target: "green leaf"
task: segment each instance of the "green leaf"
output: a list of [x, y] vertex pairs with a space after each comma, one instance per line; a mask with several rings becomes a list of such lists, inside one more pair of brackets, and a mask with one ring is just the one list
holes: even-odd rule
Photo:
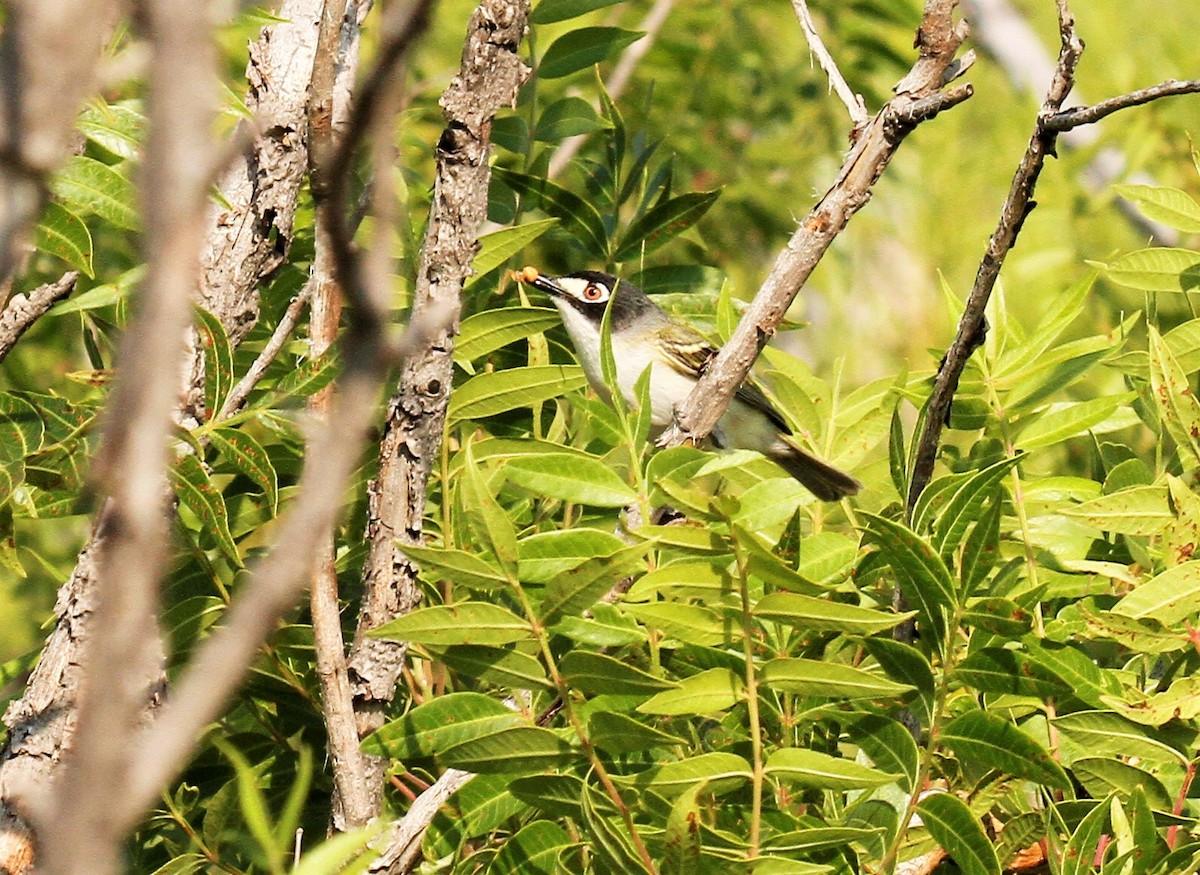
[[543, 365], [516, 368], [477, 375], [455, 390], [449, 403], [448, 418], [450, 425], [468, 419], [482, 419], [512, 410], [531, 406], [584, 387], [588, 383], [581, 367], [569, 365]]
[[196, 514], [202, 524], [202, 534], [214, 539], [221, 552], [237, 567], [241, 567], [242, 563], [229, 527], [228, 511], [222, 494], [212, 483], [202, 464], [194, 455], [186, 454], [179, 458], [171, 471], [171, 481], [180, 502]]
[[717, 793], [727, 792], [749, 781], [751, 777], [751, 765], [742, 757], [735, 754], [722, 752], [709, 752], [690, 758], [659, 764], [639, 773], [626, 781], [640, 788], [650, 788], [669, 797], [700, 783], [705, 784], [707, 789]]
[[555, 327], [562, 322], [558, 312], [553, 308], [506, 308], [484, 311], [471, 316], [464, 320], [455, 343], [454, 357], [456, 362], [460, 363], [473, 361], [509, 344]]
[[440, 757], [444, 763], [452, 767], [482, 774], [529, 774], [565, 765], [576, 756], [575, 750], [552, 731], [541, 727], [524, 725], [490, 729], [443, 751]]
[[1062, 510], [1062, 514], [1070, 518], [1080, 519], [1097, 528], [1110, 533], [1133, 535], [1158, 535], [1176, 519], [1168, 501], [1168, 490], [1165, 486], [1139, 486], [1105, 495]]
[[540, 25], [548, 24], [580, 16], [595, 10], [616, 4], [622, 0], [542, 0], [533, 11], [530, 17], [532, 23]]
[[1200, 252], [1185, 249], [1161, 247], [1139, 250], [1125, 255], [1103, 266], [1110, 279], [1117, 284], [1146, 291], [1183, 292], [1196, 290], [1200, 283]]
[[1132, 592], [1122, 598], [1111, 610], [1117, 614], [1136, 619], [1153, 619], [1169, 626], [1194, 618], [1200, 611], [1200, 562], [1188, 561], [1169, 569], [1140, 585]]
[[1190, 450], [1190, 458], [1182, 459], [1185, 469], [1192, 469], [1200, 460], [1200, 404], [1195, 397], [1185, 374], [1155, 328], [1150, 325], [1150, 384], [1160, 412], [1169, 432], [1179, 446], [1181, 454], [1184, 450]]
[[242, 474], [260, 488], [273, 516], [278, 510], [277, 473], [265, 449], [250, 434], [237, 429], [220, 427], [210, 431], [210, 438], [214, 447]]
[[1018, 448], [1026, 451], [1051, 446], [1069, 438], [1084, 434], [1111, 417], [1120, 407], [1129, 403], [1136, 397], [1136, 393], [1130, 392], [1096, 398], [1088, 401], [1069, 403], [1054, 407], [1038, 415], [1030, 425], [1023, 429], [1017, 437], [1015, 443]]
[[929, 794], [918, 804], [917, 812], [925, 826], [936, 841], [952, 858], [964, 875], [1000, 875], [1001, 867], [992, 844], [979, 821], [965, 804], [949, 792]]
[[336, 354], [331, 352], [320, 357], [303, 361], [290, 370], [276, 385], [273, 391], [249, 406], [256, 407], [271, 407], [286, 398], [308, 398], [332, 383], [338, 372], [340, 363]]
[[700, 826], [703, 816], [698, 796], [705, 790], [704, 784], [695, 784], [681, 793], [674, 803], [668, 816], [664, 838], [665, 853], [660, 870], [664, 875], [690, 875], [701, 870], [701, 859], [702, 843]]
[[641, 604], [627, 602], [621, 606], [622, 612], [671, 638], [690, 644], [701, 646], [723, 645], [741, 631], [735, 631], [731, 622], [713, 610], [702, 606], [675, 602], [653, 602]]
[[1066, 790], [1070, 788], [1070, 781], [1063, 769], [1042, 746], [1007, 720], [980, 710], [967, 712], [946, 725], [938, 739], [962, 758], [972, 760], [983, 768], [996, 768], [1009, 774], [1047, 786]]
[[572, 650], [560, 660], [559, 667], [563, 676], [572, 687], [586, 694], [650, 695], [665, 689], [677, 688], [678, 684], [650, 674], [623, 661], [609, 655], [580, 650]]
[[573, 136], [590, 134], [598, 130], [611, 128], [611, 123], [600, 117], [589, 102], [578, 97], [568, 96], [557, 100], [547, 106], [540, 116], [535, 129], [535, 139], [544, 142], [557, 142]]
[[969, 627], [980, 628], [1008, 638], [1019, 638], [1032, 628], [1032, 616], [1020, 604], [1010, 599], [999, 597], [987, 597], [971, 600], [961, 614], [961, 625]]
[[487, 551], [509, 581], [515, 579], [518, 567], [518, 552], [515, 529], [512, 521], [493, 495], [474, 456], [473, 445], [468, 442], [465, 454], [465, 462], [459, 481], [459, 485], [465, 516], [476, 546]]
[[758, 601], [753, 610], [753, 615], [761, 621], [774, 621], [806, 631], [826, 631], [868, 635], [894, 627], [916, 613], [895, 614], [798, 594], [780, 592], [768, 595]]
[[782, 657], [770, 660], [760, 670], [760, 682], [770, 689], [824, 698], [896, 697], [912, 691], [913, 686], [896, 682], [879, 674], [850, 666], [810, 659]]
[[595, 711], [588, 720], [588, 735], [592, 744], [610, 754], [616, 755], [655, 748], [668, 747], [688, 744], [687, 740], [643, 723], [625, 714], [608, 711]]
[[593, 647], [619, 647], [631, 644], [637, 644], [647, 640], [647, 634], [633, 619], [622, 615], [614, 605], [600, 603], [593, 606], [590, 618], [567, 616], [562, 618], [550, 629], [554, 634], [563, 635], [580, 644]]
[[1140, 212], [1148, 219], [1165, 225], [1188, 234], [1200, 233], [1200, 205], [1188, 194], [1178, 189], [1170, 187], [1128, 184], [1113, 185], [1113, 189], [1117, 195], [1128, 200], [1137, 202]]
[[1170, 811], [1174, 803], [1170, 793], [1159, 779], [1149, 772], [1116, 758], [1096, 757], [1085, 757], [1074, 760], [1070, 765], [1072, 774], [1094, 798], [1102, 798], [1114, 792], [1127, 799], [1139, 790], [1143, 791], [1153, 806], [1159, 810]]
[[64, 202], [64, 206], [73, 211], [85, 211], [93, 213], [120, 229], [135, 230], [140, 225], [135, 207], [135, 191], [131, 182], [112, 167], [94, 159], [83, 156], [73, 156], [49, 181], [49, 187], [53, 195]]
[[964, 544], [958, 572], [963, 594], [969, 597], [986, 579], [993, 568], [1000, 553], [1000, 523], [1003, 512], [1004, 498], [1003, 494], [997, 494], [975, 523]]
[[497, 167], [492, 170], [494, 176], [519, 195], [530, 200], [533, 205], [561, 221], [565, 230], [577, 238], [595, 256], [601, 258], [606, 257], [608, 246], [608, 234], [603, 219], [592, 204], [578, 195], [546, 179]]
[[956, 485], [934, 523], [932, 543], [934, 548], [942, 557], [945, 562], [949, 563], [951, 554], [957, 549], [968, 526], [980, 518], [983, 506], [996, 492], [999, 485], [1020, 460], [1016, 457], [1001, 460], [973, 474]]
[[1195, 733], [1189, 730], [1186, 738], [1171, 736], [1159, 728], [1141, 726], [1111, 711], [1078, 711], [1055, 718], [1054, 726], [1082, 752], [1088, 756], [1137, 757], [1156, 763], [1175, 763], [1186, 764], [1188, 758], [1177, 749], [1186, 745], [1189, 751], [1194, 747]]
[[598, 870], [625, 875], [649, 875], [647, 868], [633, 847], [632, 840], [622, 824], [614, 818], [607, 817], [602, 814], [602, 807], [609, 799], [585, 784], [580, 799], [580, 811], [583, 823], [593, 841], [590, 846], [595, 856], [596, 863], [603, 865]]
[[334, 873], [361, 873], [379, 854], [368, 847], [385, 826], [381, 823], [376, 823], [359, 829], [335, 835], [323, 841], [314, 849], [304, 854], [297, 866], [290, 870], [289, 875], [330, 875]]
[[642, 37], [644, 33], [613, 27], [582, 27], [570, 31], [557, 39], [545, 52], [537, 69], [537, 76], [541, 79], [561, 78], [599, 63]]
[[1162, 726], [1174, 720], [1191, 721], [1200, 716], [1200, 677], [1194, 676], [1179, 677], [1165, 690], [1149, 695], [1135, 689], [1126, 689], [1124, 696], [1101, 696], [1102, 702], [1134, 722], [1148, 726]]
[[505, 842], [487, 869], [488, 875], [554, 875], [562, 870], [558, 859], [565, 848], [574, 844], [564, 829], [557, 824], [546, 820], [535, 820], [522, 827], [519, 831]]
[[522, 582], [533, 583], [548, 583], [562, 573], [578, 567], [590, 559], [610, 556], [626, 548], [627, 544], [611, 532], [585, 528], [571, 529], [556, 529], [531, 535], [518, 541], [519, 561], [519, 577]]
[[245, 756], [226, 740], [218, 737], [214, 743], [234, 766], [240, 811], [249, 830], [264, 856], [269, 860], [277, 860], [283, 849], [277, 845], [270, 824], [270, 813], [261, 785], [263, 781], [262, 771], [270, 764], [268, 760], [253, 767]]
[[851, 741], [859, 746], [881, 771], [889, 772], [896, 776], [901, 789], [908, 794], [915, 787], [919, 775], [920, 753], [910, 730], [899, 722], [881, 715], [867, 714], [856, 719], [846, 727]]
[[725, 567], [730, 557], [725, 557], [725, 561], [689, 561], [673, 562], [662, 566], [646, 574], [637, 581], [628, 593], [628, 598], [633, 601], [648, 599], [659, 593], [670, 598], [693, 598], [717, 600], [722, 596], [732, 592], [732, 581]]
[[138, 266], [122, 273], [116, 281], [96, 286], [84, 292], [73, 295], [70, 299], [55, 305], [48, 313], [55, 316], [103, 308], [120, 302], [127, 298], [135, 285], [140, 282], [145, 272], [144, 266]]
[[1094, 862], [1109, 821], [1109, 799], [1094, 805], [1092, 809], [1082, 820], [1068, 841], [1063, 853], [1061, 868], [1062, 875], [1087, 875], [1095, 871]]
[[93, 245], [90, 233], [86, 225], [79, 217], [62, 205], [51, 201], [35, 228], [35, 245], [37, 249], [53, 255], [89, 277], [93, 277]]
[[471, 265], [474, 276], [465, 284], [468, 290], [480, 279], [504, 264], [511, 258], [560, 222], [557, 218], [551, 218], [529, 222], [490, 233], [479, 237], [480, 247]]
[[637, 710], [643, 713], [671, 716], [709, 714], [727, 710], [742, 700], [744, 693], [744, 679], [733, 670], [722, 668], [713, 668], [683, 679], [677, 688], [662, 691], [640, 705]]
[[768, 758], [765, 768], [767, 775], [801, 786], [838, 791], [874, 787], [895, 781], [898, 776], [865, 766], [850, 760], [811, 750], [799, 748], [783, 748], [773, 752]]
[[446, 648], [438, 655], [453, 671], [484, 682], [513, 689], [529, 690], [537, 687], [551, 685], [541, 662], [535, 657], [516, 649], [478, 645], [459, 645]]
[[502, 570], [477, 555], [449, 548], [401, 544], [400, 548], [405, 555], [419, 564], [427, 579], [448, 581], [471, 588], [488, 590], [514, 583]]
[[954, 582], [943, 561], [929, 544], [902, 525], [882, 517], [871, 514], [863, 514], [867, 521], [867, 535], [880, 549], [895, 573], [899, 586], [909, 603], [918, 609], [921, 620], [931, 634], [931, 643], [939, 653], [946, 646], [949, 627], [949, 617], [954, 614], [957, 604]]
[[221, 410], [226, 396], [233, 383], [233, 354], [229, 339], [220, 320], [203, 308], [194, 307], [197, 335], [203, 352], [205, 368], [204, 374], [205, 406], [211, 417]]
[[501, 645], [532, 638], [532, 632], [527, 622], [501, 607], [490, 603], [466, 601], [450, 605], [442, 605], [422, 608], [391, 621], [368, 633], [373, 637], [422, 644], [440, 645], [467, 644], [486, 644]]
[[1049, 670], [1031, 662], [1025, 654], [1009, 649], [996, 647], [980, 649], [972, 653], [955, 667], [953, 677], [961, 683], [983, 693], [996, 694], [1008, 694], [1041, 698], [1065, 694], [1071, 690], [1070, 686]]
[[562, 616], [577, 615], [591, 607], [625, 577], [633, 573], [633, 564], [645, 551], [645, 545], [633, 545], [611, 556], [588, 560], [576, 568], [564, 572], [548, 583], [539, 611], [540, 618], [543, 623], [550, 624]]
[[82, 111], [76, 123], [79, 130], [90, 140], [115, 155], [127, 160], [137, 160], [146, 126], [145, 116], [131, 108], [117, 104], [103, 104], [98, 106], [89, 106]]
[[574, 503], [602, 507], [623, 507], [637, 500], [637, 493], [607, 465], [598, 459], [571, 454], [547, 455], [513, 458], [503, 469], [509, 481], [540, 495]]
[[687, 193], [658, 204], [631, 224], [622, 238], [613, 259], [617, 263], [639, 258], [654, 251], [698, 222], [712, 206], [720, 195], [720, 191]]

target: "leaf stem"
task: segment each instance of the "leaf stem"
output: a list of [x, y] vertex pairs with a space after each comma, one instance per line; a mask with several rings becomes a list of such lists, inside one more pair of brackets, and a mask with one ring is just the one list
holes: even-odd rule
[[749, 589], [748, 557], [738, 544], [737, 539], [732, 538], [738, 572], [742, 614], [742, 640], [745, 663], [745, 677], [752, 758], [752, 806], [747, 857], [753, 859], [758, 856], [761, 842], [762, 806], [765, 775], [762, 729], [760, 714], [755, 660], [754, 625]]

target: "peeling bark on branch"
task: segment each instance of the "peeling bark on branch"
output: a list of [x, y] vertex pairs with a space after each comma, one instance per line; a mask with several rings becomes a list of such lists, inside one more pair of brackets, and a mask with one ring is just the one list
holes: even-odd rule
[[906, 135], [918, 124], [972, 96], [969, 84], [943, 90], [946, 85], [964, 72], [973, 60], [969, 52], [961, 61], [955, 57], [968, 31], [965, 23], [952, 18], [956, 0], [928, 0], [917, 36], [918, 61], [896, 87], [896, 95], [864, 126], [832, 187], [805, 218], [781, 254], [729, 340], [676, 413], [676, 425], [662, 435], [663, 445], [702, 441], [712, 431], [733, 396], [821, 257], [855, 212], [869, 201], [872, 189]]
[[[385, 708], [392, 700], [406, 652], [404, 644], [365, 637], [367, 632], [410, 610], [419, 600], [415, 569], [396, 542], [420, 543], [428, 477], [440, 447], [452, 375], [452, 355], [455, 326], [438, 334], [403, 366], [398, 390], [389, 405], [379, 456], [379, 473], [370, 486], [368, 527], [369, 553], [363, 569], [364, 594], [350, 665], [360, 736], [383, 724]], [[486, 217], [491, 122], [498, 108], [512, 104], [528, 72], [517, 54], [528, 16], [528, 0], [484, 0], [471, 17], [460, 71], [440, 100], [448, 125], [437, 146], [437, 171], [432, 209], [418, 272], [414, 318], [439, 307], [458, 311], [462, 285], [476, 251], [478, 230]], [[377, 813], [381, 802], [383, 763], [375, 760], [371, 779]]]
[[23, 334], [59, 300], [69, 295], [74, 288], [79, 275], [75, 270], [65, 274], [57, 281], [40, 286], [26, 294], [18, 294], [9, 299], [0, 314], [0, 362], [3, 361]]

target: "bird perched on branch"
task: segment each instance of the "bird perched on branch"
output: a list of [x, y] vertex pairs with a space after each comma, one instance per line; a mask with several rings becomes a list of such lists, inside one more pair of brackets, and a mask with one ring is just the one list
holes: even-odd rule
[[[611, 299], [611, 340], [620, 392], [629, 403], [636, 403], [634, 384], [647, 367], [652, 367], [650, 380], [651, 426], [659, 432], [673, 421], [675, 410], [691, 392], [705, 368], [719, 351], [697, 331], [667, 314], [640, 289], [626, 281], [602, 272], [582, 271], [559, 277], [547, 276], [531, 266], [514, 273], [515, 278], [549, 294], [558, 309], [589, 383], [603, 398], [610, 399], [601, 368], [601, 324]], [[716, 446], [754, 449], [778, 464], [822, 501], [834, 501], [857, 493], [862, 486], [856, 479], [810, 454], [800, 446], [780, 413], [758, 387], [748, 380], [740, 386], [710, 438]]]

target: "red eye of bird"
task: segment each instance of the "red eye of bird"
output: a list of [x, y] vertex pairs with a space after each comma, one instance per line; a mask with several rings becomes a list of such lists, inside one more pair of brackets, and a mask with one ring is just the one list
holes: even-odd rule
[[598, 285], [593, 283], [588, 285], [584, 290], [584, 298], [589, 301], [596, 301], [600, 300], [603, 294], [603, 289]]

